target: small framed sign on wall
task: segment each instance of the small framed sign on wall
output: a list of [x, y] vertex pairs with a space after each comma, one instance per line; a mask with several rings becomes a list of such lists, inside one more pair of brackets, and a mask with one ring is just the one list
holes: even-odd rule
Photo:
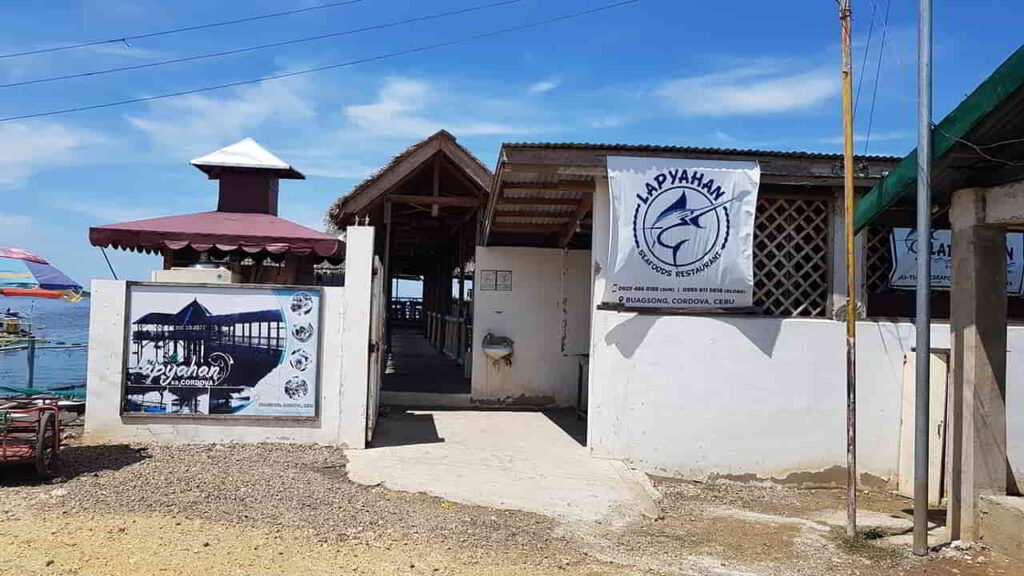
[[512, 271], [500, 270], [496, 272], [496, 291], [512, 291]]
[[477, 286], [480, 291], [496, 291], [496, 277], [497, 271], [493, 270], [481, 270], [478, 280]]
[[512, 291], [512, 271], [506, 270], [481, 270], [479, 274], [478, 283], [478, 289], [481, 291]]

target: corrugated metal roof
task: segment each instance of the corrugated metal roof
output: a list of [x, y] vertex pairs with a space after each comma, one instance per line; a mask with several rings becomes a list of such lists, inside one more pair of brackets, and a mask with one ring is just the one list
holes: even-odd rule
[[502, 199], [526, 198], [549, 199], [578, 199], [582, 197], [583, 193], [579, 191], [546, 189], [538, 189], [534, 190], [519, 188], [504, 189]]
[[[734, 155], [751, 155], [777, 157], [834, 159], [842, 159], [843, 155], [838, 153], [827, 153], [803, 151], [774, 151], [751, 149], [703, 147], [641, 144], [610, 144], [571, 142], [555, 143], [525, 142], [503, 143], [504, 148], [561, 149], [607, 150], [669, 152]], [[871, 155], [856, 157], [862, 159], [899, 160], [896, 156]]]

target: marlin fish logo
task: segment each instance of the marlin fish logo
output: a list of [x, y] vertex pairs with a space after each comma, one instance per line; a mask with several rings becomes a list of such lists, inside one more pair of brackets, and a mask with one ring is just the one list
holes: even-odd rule
[[[678, 199], [659, 213], [649, 230], [657, 230], [655, 237], [656, 244], [672, 250], [672, 263], [678, 266], [678, 252], [692, 239], [686, 238], [677, 242], [665, 241], [664, 236], [676, 230], [687, 227], [704, 228], [700, 221], [702, 217], [735, 200], [735, 197], [700, 208], [688, 208], [687, 195], [684, 191]], [[669, 225], [661, 225], [667, 221]]]

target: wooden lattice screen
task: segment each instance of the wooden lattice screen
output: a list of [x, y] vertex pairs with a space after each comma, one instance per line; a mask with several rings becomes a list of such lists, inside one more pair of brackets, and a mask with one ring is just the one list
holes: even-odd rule
[[830, 263], [831, 199], [768, 197], [758, 199], [753, 251], [754, 267], [754, 304], [762, 308], [764, 314], [774, 316], [799, 316], [824, 317], [828, 315], [831, 271]]
[[865, 264], [865, 288], [868, 293], [875, 294], [883, 293], [892, 291], [887, 284], [892, 270], [892, 259], [889, 235], [892, 228], [873, 226], [866, 229]]

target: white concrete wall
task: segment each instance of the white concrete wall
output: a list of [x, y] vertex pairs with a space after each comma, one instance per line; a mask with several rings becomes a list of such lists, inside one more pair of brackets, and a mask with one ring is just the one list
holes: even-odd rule
[[122, 281], [95, 280], [92, 284], [87, 390], [86, 435], [89, 441], [105, 443], [126, 442], [151, 442], [173, 444], [200, 443], [240, 443], [273, 442], [334, 444], [357, 448], [364, 447], [366, 430], [367, 335], [369, 326], [369, 282], [373, 270], [362, 265], [372, 257], [373, 229], [364, 227], [349, 228], [347, 236], [346, 288], [325, 288], [322, 296], [323, 322], [321, 329], [319, 417], [311, 420], [194, 418], [179, 420], [120, 415], [125, 338], [127, 284]]
[[[577, 355], [587, 353], [589, 338], [590, 252], [532, 248], [476, 247], [476, 270], [511, 270], [513, 275], [512, 291], [484, 291], [477, 289], [474, 293], [474, 335], [472, 365], [472, 398], [474, 402], [555, 406], [574, 406], [576, 401], [578, 365]], [[496, 366], [482, 353], [481, 342], [488, 332], [514, 340], [513, 364]]]
[[373, 272], [373, 263], [375, 228], [370, 226], [353, 226], [346, 229], [345, 294], [345, 321], [340, 350], [344, 352], [341, 394], [341, 416], [338, 434], [339, 442], [351, 448], [365, 448], [367, 428], [367, 412], [370, 360], [369, 350]]
[[[825, 319], [786, 319], [728, 316], [663, 316], [597, 311], [605, 280], [608, 210], [607, 181], [602, 181], [595, 196], [594, 273], [588, 445], [595, 456], [620, 459], [651, 473], [696, 478], [725, 475], [783, 478], [792, 473], [818, 472], [845, 465], [845, 324]], [[912, 352], [914, 333], [911, 322], [858, 322], [858, 469], [884, 480], [894, 479], [898, 464], [903, 355]], [[1008, 402], [1011, 462], [1019, 477], [1024, 479], [1024, 327], [1014, 326], [1009, 333]], [[936, 324], [932, 332], [932, 347], [949, 349], [948, 325]], [[827, 482], [844, 478], [833, 469], [831, 475], [794, 474], [790, 480]]]

